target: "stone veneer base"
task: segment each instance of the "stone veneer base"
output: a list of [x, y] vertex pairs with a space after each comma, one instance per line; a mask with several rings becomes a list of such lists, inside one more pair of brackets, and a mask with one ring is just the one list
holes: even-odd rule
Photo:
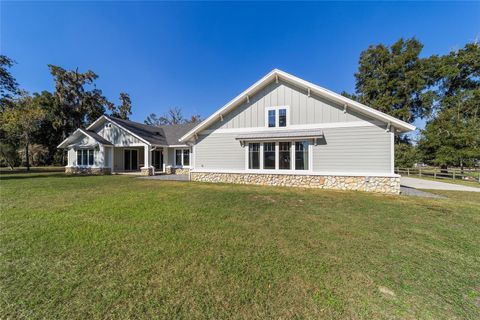
[[154, 175], [154, 167], [143, 167], [140, 169], [141, 175], [146, 176], [150, 176]]
[[182, 175], [191, 173], [189, 168], [180, 168], [168, 167], [164, 170], [166, 170], [165, 174], [180, 174]]
[[229, 183], [242, 184], [247, 184], [296, 187], [344, 190], [351, 190], [382, 193], [393, 194], [400, 194], [400, 177], [368, 176], [368, 183], [365, 176], [343, 176], [311, 175], [270, 174], [240, 173], [225, 173], [203, 172], [191, 172], [190, 177], [192, 181]]
[[111, 174], [111, 169], [109, 168], [99, 168], [79, 167], [65, 167], [65, 173], [70, 174], [94, 175], [106, 175]]

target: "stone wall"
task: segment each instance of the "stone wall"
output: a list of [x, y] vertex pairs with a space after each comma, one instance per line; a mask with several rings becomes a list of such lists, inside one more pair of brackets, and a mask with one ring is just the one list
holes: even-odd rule
[[332, 176], [310, 175], [269, 174], [241, 173], [223, 173], [191, 172], [191, 180], [193, 181], [230, 183], [281, 186], [345, 190], [352, 190], [393, 194], [399, 194], [400, 190], [400, 177], [368, 177], [368, 182], [365, 176]]
[[188, 174], [190, 173], [190, 169], [188, 168], [182, 168], [166, 167], [165, 170], [166, 172], [164, 173], [169, 174]]
[[95, 175], [102, 175], [111, 174], [111, 169], [109, 168], [100, 168], [80, 167], [65, 167], [65, 173], [70, 174], [74, 174]]

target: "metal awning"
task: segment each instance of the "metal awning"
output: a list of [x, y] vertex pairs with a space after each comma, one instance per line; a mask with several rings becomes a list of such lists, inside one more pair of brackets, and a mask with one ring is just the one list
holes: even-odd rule
[[252, 132], [244, 134], [239, 135], [235, 138], [236, 140], [245, 141], [272, 140], [280, 140], [303, 139], [315, 139], [324, 137], [323, 131], [316, 129], [302, 129], [300, 130], [282, 130], [262, 131]]

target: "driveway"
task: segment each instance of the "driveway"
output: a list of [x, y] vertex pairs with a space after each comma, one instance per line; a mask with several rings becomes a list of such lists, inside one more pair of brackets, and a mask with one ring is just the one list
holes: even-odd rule
[[401, 186], [412, 188], [421, 189], [442, 190], [461, 191], [480, 192], [480, 188], [460, 185], [442, 182], [413, 178], [409, 177], [405, 177], [401, 176]]

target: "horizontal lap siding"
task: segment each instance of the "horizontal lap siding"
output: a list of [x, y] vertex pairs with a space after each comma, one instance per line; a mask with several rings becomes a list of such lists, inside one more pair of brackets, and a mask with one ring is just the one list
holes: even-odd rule
[[369, 127], [333, 128], [323, 130], [325, 138], [324, 142], [319, 142], [317, 146], [313, 146], [313, 169], [317, 172], [347, 172], [391, 173], [391, 135], [383, 129], [375, 126]]
[[201, 136], [195, 147], [195, 167], [198, 169], [211, 169], [234, 170], [241, 170], [245, 169], [245, 150], [235, 138], [239, 134], [211, 134], [207, 136]]

